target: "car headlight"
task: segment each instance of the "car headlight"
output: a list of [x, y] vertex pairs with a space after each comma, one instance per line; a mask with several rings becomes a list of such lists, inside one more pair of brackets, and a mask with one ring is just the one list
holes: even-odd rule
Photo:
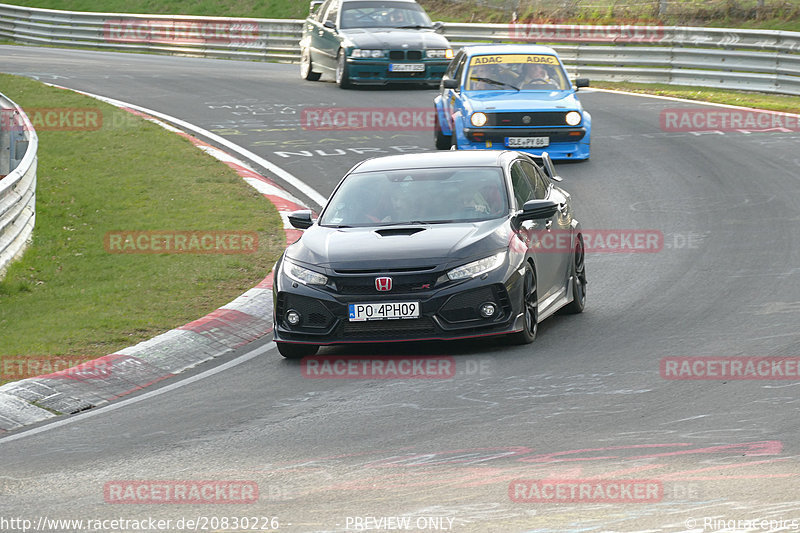
[[379, 49], [361, 49], [355, 48], [351, 53], [351, 58], [379, 58], [384, 57], [386, 51]]
[[454, 56], [453, 50], [448, 48], [449, 49], [431, 49], [427, 50], [426, 54], [428, 58], [443, 59], [452, 59]]
[[571, 111], [566, 114], [565, 119], [566, 123], [571, 126], [576, 126], [581, 122], [582, 118], [580, 113], [576, 111]]
[[283, 269], [288, 277], [298, 282], [308, 285], [326, 285], [329, 279], [324, 275], [302, 267], [288, 260], [284, 260]]
[[453, 281], [462, 279], [473, 278], [496, 269], [500, 267], [505, 262], [506, 252], [502, 251], [492, 256], [475, 261], [469, 263], [451, 270], [447, 274], [448, 278]]
[[471, 115], [471, 121], [472, 125], [477, 127], [481, 127], [485, 125], [487, 121], [487, 117], [485, 113], [480, 112], [476, 112]]

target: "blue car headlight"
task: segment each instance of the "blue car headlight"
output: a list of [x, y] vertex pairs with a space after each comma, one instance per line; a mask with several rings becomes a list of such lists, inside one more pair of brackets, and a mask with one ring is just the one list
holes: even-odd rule
[[576, 111], [569, 111], [565, 116], [565, 120], [568, 125], [573, 126], [580, 124], [582, 117], [580, 113]]
[[471, 115], [470, 121], [473, 126], [480, 127], [484, 126], [487, 122], [488, 119], [485, 113], [480, 112], [476, 112]]
[[473, 278], [489, 272], [498, 268], [505, 262], [507, 252], [503, 251], [488, 257], [474, 261], [448, 271], [447, 275], [449, 279], [453, 281], [463, 279]]

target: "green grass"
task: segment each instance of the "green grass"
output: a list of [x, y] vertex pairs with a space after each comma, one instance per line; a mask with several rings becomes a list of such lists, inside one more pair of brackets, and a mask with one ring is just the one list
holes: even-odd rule
[[[15, 100], [32, 115], [43, 108], [90, 108], [103, 114], [102, 128], [92, 131], [39, 131], [39, 148], [36, 221], [33, 242], [20, 261], [13, 263], [0, 284], [0, 358], [26, 356], [65, 356], [73, 359], [88, 359], [110, 353], [196, 319], [230, 301], [265, 277], [284, 245], [281, 220], [271, 204], [241, 180], [231, 169], [192, 146], [187, 140], [156, 125], [82, 95], [45, 86], [25, 78], [0, 74], [0, 91]], [[256, 253], [231, 255], [212, 254], [110, 254], [103, 247], [106, 232], [123, 230], [217, 230], [258, 232], [259, 247]]]
[[666, 96], [745, 107], [795, 113], [800, 113], [800, 96], [794, 96], [771, 94], [734, 90], [725, 90], [661, 84], [651, 84], [627, 82], [607, 82], [591, 80], [591, 87], [611, 89], [640, 93]]
[[[800, 31], [800, 4], [783, 0], [765, 0], [765, 8], [757, 10], [757, 0], [668, 0], [668, 11], [660, 15], [658, 11], [659, 0], [579, 0], [568, 2], [561, 0], [521, 0], [515, 3], [518, 19], [525, 22], [590, 24], [655, 24], [777, 29]], [[53, 9], [127, 13], [200, 15], [211, 16], [301, 19], [307, 17], [309, 2], [305, 0], [241, 0], [175, 0], [168, 2], [152, 0], [104, 0], [100, 2], [89, 0], [11, 0], [12, 4]], [[471, 22], [504, 23], [510, 22], [513, 10], [507, 0], [455, 1], [449, 0], [419, 0], [432, 19], [453, 22]]]

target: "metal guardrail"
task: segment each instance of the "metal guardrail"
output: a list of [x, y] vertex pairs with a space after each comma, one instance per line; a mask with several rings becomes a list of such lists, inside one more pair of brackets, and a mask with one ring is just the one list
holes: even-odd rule
[[[610, 25], [605, 26], [515, 24], [473, 24], [447, 23], [443, 31], [456, 48], [470, 43], [487, 42], [534, 42], [554, 46], [572, 74], [608, 81], [636, 81], [749, 90], [800, 95], [800, 32], [691, 27]], [[258, 60], [299, 61], [298, 47], [303, 21], [276, 19], [241, 19], [213, 17], [115, 14], [59, 11], [0, 4], [0, 38], [22, 43], [86, 47], [123, 51], [152, 52], [208, 57]]]
[[2, 278], [9, 264], [15, 259], [20, 256], [30, 241], [35, 221], [35, 197], [38, 144], [38, 138], [30, 121], [21, 108], [0, 93], [0, 279]]
[[575, 75], [604, 81], [630, 81], [734, 89], [800, 95], [800, 32], [690, 27], [609, 25], [601, 26], [520, 24], [450, 24], [446, 24], [446, 34], [455, 46], [491, 42], [524, 42], [546, 44], [556, 49], [570, 72]]
[[0, 39], [5, 38], [19, 43], [96, 48], [119, 51], [152, 52], [218, 58], [234, 58], [251, 60], [299, 61], [298, 43], [303, 21], [298, 20], [156, 15], [122, 14], [61, 11], [0, 4]]

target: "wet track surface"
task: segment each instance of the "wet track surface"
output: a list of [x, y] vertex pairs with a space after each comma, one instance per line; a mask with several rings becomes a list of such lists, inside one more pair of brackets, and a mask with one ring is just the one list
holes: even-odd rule
[[[297, 361], [285, 361], [274, 349], [225, 371], [145, 399], [11, 442], [0, 441], [0, 516], [55, 519], [148, 518], [176, 520], [203, 517], [278, 517], [281, 531], [356, 531], [359, 518], [407, 517], [415, 530], [495, 531], [716, 531], [717, 520], [783, 520], [800, 528], [800, 468], [798, 464], [799, 380], [674, 380], [661, 377], [660, 362], [667, 357], [800, 357], [800, 164], [798, 132], [663, 132], [660, 112], [695, 104], [586, 90], [579, 95], [593, 117], [592, 160], [558, 166], [584, 229], [661, 231], [664, 246], [652, 253], [587, 253], [588, 299], [583, 315], [554, 317], [541, 324], [536, 343], [519, 348], [495, 338], [470, 342], [325, 348], [321, 354], [453, 357], [456, 373], [443, 379], [308, 379]], [[172, 57], [0, 46], [0, 70], [141, 105], [206, 128], [284, 168], [326, 197], [349, 167], [368, 156], [434, 148], [431, 131], [314, 131], [301, 128], [302, 109], [325, 107], [431, 109], [434, 90], [399, 88], [340, 91], [332, 82], [300, 82], [296, 66]], [[227, 505], [109, 504], [108, 485], [133, 480], [239, 480], [258, 484], [257, 502]], [[522, 503], [508, 490], [514, 480], [651, 480], [664, 488], [660, 501], [610, 504], [598, 502]], [[247, 527], [208, 523], [211, 531], [246, 531]], [[217, 360], [187, 374], [194, 375], [221, 362]]]

